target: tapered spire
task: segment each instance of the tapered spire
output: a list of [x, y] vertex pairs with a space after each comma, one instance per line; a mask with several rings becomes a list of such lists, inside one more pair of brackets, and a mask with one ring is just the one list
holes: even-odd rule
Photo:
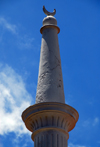
[[[43, 20], [43, 25], [40, 30], [40, 31], [42, 34], [41, 52], [40, 57], [39, 74], [38, 78], [38, 82], [36, 98], [36, 103], [45, 102], [58, 102], [65, 103], [64, 91], [63, 84], [62, 72], [61, 67], [61, 63], [59, 50], [58, 35], [58, 34], [60, 30], [58, 26], [57, 27], [57, 22], [55, 18], [51, 15], [55, 15], [49, 12], [43, 7], [44, 13], [46, 10], [47, 18], [46, 16]], [[55, 14], [55, 11], [54, 12]]]

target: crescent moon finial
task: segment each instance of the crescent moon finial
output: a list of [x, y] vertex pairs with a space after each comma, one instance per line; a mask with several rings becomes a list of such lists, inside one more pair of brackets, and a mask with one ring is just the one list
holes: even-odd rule
[[46, 6], [43, 6], [43, 10], [46, 15], [48, 16], [52, 15], [50, 16], [54, 16], [56, 13], [56, 9], [53, 10], [55, 11], [51, 12], [47, 11], [45, 7]]

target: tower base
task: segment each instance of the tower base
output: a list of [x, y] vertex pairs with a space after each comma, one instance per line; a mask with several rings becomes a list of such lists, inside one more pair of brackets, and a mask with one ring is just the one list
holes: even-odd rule
[[79, 116], [77, 111], [75, 109], [68, 105], [62, 103], [50, 102], [44, 102], [46, 103], [41, 103], [33, 105], [27, 108], [22, 114], [22, 118], [28, 130], [32, 132], [32, 137], [31, 135], [33, 142], [34, 140], [34, 146], [37, 147], [58, 147], [67, 147], [67, 141], [69, 137], [69, 136], [68, 132], [72, 130], [74, 128]]

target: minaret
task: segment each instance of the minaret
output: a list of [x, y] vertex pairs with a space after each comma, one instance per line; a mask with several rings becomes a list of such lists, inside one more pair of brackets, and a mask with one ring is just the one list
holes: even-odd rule
[[60, 31], [59, 27], [57, 26], [57, 22], [54, 16], [56, 12], [55, 8], [54, 10], [55, 11], [51, 13], [46, 10], [44, 6], [43, 8], [43, 12], [48, 16], [43, 19], [43, 25], [40, 30], [42, 37], [41, 52], [40, 59], [39, 72], [37, 89], [36, 100], [36, 104], [29, 107], [22, 113], [22, 118], [25, 124], [27, 129], [32, 132], [32, 139], [34, 142], [34, 147], [67, 147], [67, 141], [69, 137], [69, 136], [68, 132], [72, 130], [74, 128], [79, 116], [77, 111], [73, 108], [65, 103], [62, 74], [60, 57], [58, 39], [58, 35], [57, 35]]

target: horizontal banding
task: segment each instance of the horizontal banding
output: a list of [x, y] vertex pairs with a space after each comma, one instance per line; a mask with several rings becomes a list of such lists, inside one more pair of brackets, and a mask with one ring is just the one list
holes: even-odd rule
[[68, 132], [67, 132], [64, 130], [60, 128], [54, 127], [44, 127], [40, 129], [38, 129], [32, 133], [31, 137], [34, 142], [34, 139], [35, 135], [36, 135], [41, 132], [52, 130], [58, 131], [64, 133], [67, 137], [67, 139], [69, 139], [69, 135]]
[[40, 32], [42, 35], [43, 30], [47, 28], [56, 28], [57, 30], [57, 34], [60, 32], [60, 28], [58, 26], [54, 25], [46, 25], [42, 27], [41, 26]]

